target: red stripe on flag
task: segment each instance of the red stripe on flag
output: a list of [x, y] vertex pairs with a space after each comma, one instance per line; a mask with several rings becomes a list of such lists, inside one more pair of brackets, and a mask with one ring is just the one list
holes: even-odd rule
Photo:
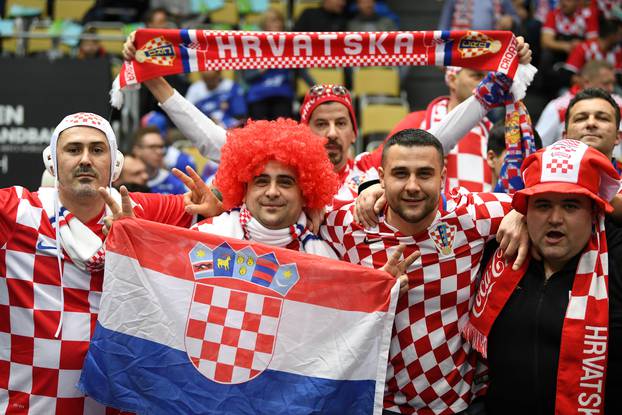
[[[250, 245], [258, 256], [273, 252], [280, 264], [296, 263], [300, 279], [287, 294], [287, 299], [327, 307], [352, 311], [371, 312], [388, 310], [390, 299], [389, 292], [395, 283], [395, 279], [383, 272], [343, 262], [300, 253], [295, 251], [257, 244], [230, 238], [224, 238], [213, 235], [139, 219], [125, 218], [116, 222], [106, 241], [107, 251], [126, 256], [137, 260], [142, 267], [176, 278], [194, 281], [192, 265], [188, 254], [197, 243], [202, 243], [213, 249], [225, 240], [236, 252]], [[257, 290], [263, 293], [268, 292], [267, 288], [258, 286]], [[232, 287], [240, 282], [230, 279]], [[337, 293], [336, 295], [324, 296], [325, 292]], [[225, 281], [225, 286], [227, 278], [218, 278], [219, 282]], [[206, 278], [202, 282], [209, 283], [210, 278]], [[379, 309], [376, 304], [382, 304]]]

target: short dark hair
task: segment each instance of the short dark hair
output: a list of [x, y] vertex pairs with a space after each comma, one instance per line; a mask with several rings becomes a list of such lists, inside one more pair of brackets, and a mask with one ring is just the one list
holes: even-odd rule
[[620, 126], [620, 121], [621, 115], [619, 106], [610, 94], [604, 90], [600, 88], [588, 88], [579, 92], [575, 96], [570, 102], [567, 109], [566, 113], [565, 122], [565, 130], [567, 131], [569, 123], [571, 108], [577, 103], [583, 100], [590, 99], [602, 99], [608, 102], [614, 109], [616, 122], [616, 126]]
[[506, 148], [505, 141], [505, 125], [503, 120], [498, 120], [489, 131], [487, 146], [487, 151], [493, 151], [496, 156], [500, 156]]
[[157, 134], [161, 136], [162, 136], [161, 131], [155, 126], [148, 126], [140, 128], [134, 133], [133, 140], [133, 146], [137, 146], [137, 147], [142, 145], [143, 137], [148, 134], [153, 133]]
[[390, 147], [397, 145], [408, 147], [419, 147], [430, 146], [436, 149], [440, 157], [441, 165], [444, 165], [444, 153], [442, 145], [437, 138], [426, 130], [418, 129], [406, 129], [398, 132], [393, 135], [384, 143], [384, 147], [382, 153], [382, 164], [384, 165], [387, 156], [386, 155]]

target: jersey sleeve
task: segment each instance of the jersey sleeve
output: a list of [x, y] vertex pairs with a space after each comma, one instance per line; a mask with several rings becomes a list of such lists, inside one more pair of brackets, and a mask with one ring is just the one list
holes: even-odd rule
[[186, 213], [182, 195], [170, 195], [139, 193], [130, 193], [131, 199], [137, 204], [134, 207], [134, 212], [137, 217], [155, 222], [177, 226], [188, 228], [194, 221], [193, 215]]
[[468, 196], [472, 197], [468, 210], [474, 221], [478, 233], [487, 241], [493, 239], [496, 235], [502, 220], [512, 209], [511, 203], [513, 198], [510, 195], [502, 193], [472, 193]]
[[204, 157], [214, 160], [220, 160], [220, 151], [226, 140], [226, 131], [204, 114], [190, 102], [182, 96], [175, 90], [173, 95], [160, 105], [183, 135], [193, 143]]
[[599, 26], [598, 13], [596, 8], [586, 8], [587, 17], [586, 20], [586, 28], [585, 39], [594, 39], [598, 38]]
[[585, 62], [585, 43], [580, 43], [574, 47], [569, 55], [565, 64], [564, 68], [574, 73], [578, 73], [580, 69], [584, 66]]
[[426, 111], [417, 111], [409, 114], [400, 121], [398, 123], [389, 134], [388, 137], [389, 137], [400, 131], [407, 129], [417, 129], [421, 128], [425, 118]]
[[19, 203], [19, 199], [17, 196], [15, 188], [8, 188], [0, 189], [0, 206], [3, 206], [0, 210], [0, 245], [2, 245], [9, 240], [11, 235], [14, 231]]
[[546, 32], [554, 34], [556, 33], [555, 20], [555, 12], [556, 11], [552, 10], [548, 12], [546, 19], [542, 27], [542, 32]]
[[545, 147], [552, 144], [557, 140], [561, 138], [558, 134], [559, 128], [562, 123], [559, 118], [559, 113], [554, 102], [553, 101], [548, 103], [542, 112], [535, 127], [537, 132], [539, 133], [542, 141], [542, 146]]
[[352, 231], [353, 215], [354, 203], [352, 203], [332, 211], [327, 214], [324, 223], [320, 228], [320, 235], [338, 254], [341, 259], [346, 255], [347, 249], [345, 242], [346, 235]]

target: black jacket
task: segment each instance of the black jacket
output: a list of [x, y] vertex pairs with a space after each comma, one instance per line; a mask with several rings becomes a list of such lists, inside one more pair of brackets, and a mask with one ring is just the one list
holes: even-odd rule
[[[532, 259], [527, 271], [494, 323], [488, 338], [488, 358], [490, 369], [490, 385], [486, 399], [487, 415], [510, 414], [554, 415], [556, 384], [562, 327], [579, 256], [567, 263], [565, 268], [546, 280], [542, 263]], [[608, 364], [605, 395], [605, 414], [622, 414], [622, 229], [607, 220], [606, 227], [609, 255], [609, 302], [610, 306]]]

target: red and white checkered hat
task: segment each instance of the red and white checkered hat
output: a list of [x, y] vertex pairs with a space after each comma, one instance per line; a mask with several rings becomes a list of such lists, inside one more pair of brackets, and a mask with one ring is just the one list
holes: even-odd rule
[[117, 156], [117, 142], [115, 134], [110, 124], [105, 118], [93, 113], [79, 112], [64, 117], [55, 129], [51, 137], [50, 146], [54, 171], [58, 171], [57, 167], [57, 144], [60, 134], [67, 129], [72, 127], [81, 126], [96, 128], [104, 133], [107, 139], [109, 145], [111, 157], [111, 178], [112, 178]]
[[308, 125], [310, 121], [311, 115], [317, 106], [327, 102], [337, 102], [342, 104], [348, 109], [353, 127], [355, 135], [358, 135], [358, 131], [355, 113], [352, 104], [352, 100], [349, 92], [344, 86], [329, 84], [319, 84], [311, 87], [305, 96], [303, 103], [300, 109], [301, 122]]
[[587, 196], [594, 200], [605, 212], [611, 212], [613, 209], [609, 202], [616, 194], [620, 187], [620, 177], [609, 159], [599, 151], [581, 142], [574, 140], [561, 140], [550, 146], [542, 149], [531, 155], [524, 161], [521, 167], [525, 188], [514, 194], [512, 205], [520, 213], [527, 213], [528, 196], [546, 193], [557, 193], [578, 194]]

